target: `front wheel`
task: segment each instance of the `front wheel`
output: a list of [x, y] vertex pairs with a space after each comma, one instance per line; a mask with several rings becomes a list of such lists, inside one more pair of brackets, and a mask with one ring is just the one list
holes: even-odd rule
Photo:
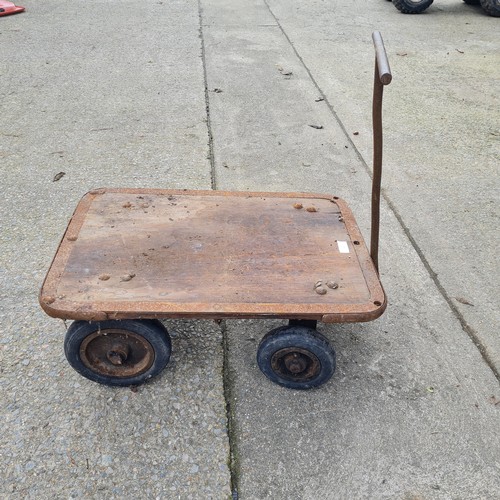
[[72, 323], [66, 334], [64, 342], [64, 351], [69, 364], [79, 373], [90, 380], [106, 385], [115, 386], [139, 385], [161, 372], [168, 362], [171, 354], [171, 342], [167, 330], [159, 320], [111, 320], [99, 322], [76, 321]]
[[491, 16], [496, 17], [500, 17], [500, 0], [480, 0], [481, 7], [485, 10], [485, 12]]
[[395, 7], [401, 12], [407, 14], [417, 14], [422, 12], [426, 10], [433, 2], [433, 0], [392, 0]]
[[317, 387], [327, 382], [335, 372], [335, 353], [325, 337], [318, 333], [315, 329], [301, 326], [285, 326], [274, 329], [264, 336], [258, 348], [257, 357], [258, 366], [264, 374], [272, 381], [282, 386], [293, 389], [305, 390]]

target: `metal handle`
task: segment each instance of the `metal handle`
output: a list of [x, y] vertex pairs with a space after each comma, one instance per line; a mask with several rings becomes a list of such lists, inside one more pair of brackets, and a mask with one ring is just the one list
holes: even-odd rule
[[392, 76], [385, 48], [381, 34], [376, 30], [372, 35], [374, 45], [376, 54], [376, 62], [378, 70], [380, 82], [384, 85], [388, 85], [392, 80]]
[[391, 82], [392, 77], [387, 56], [382, 38], [381, 33], [377, 31], [372, 34], [373, 41], [375, 48], [375, 68], [372, 111], [373, 135], [373, 167], [372, 190], [371, 223], [371, 242], [370, 251], [371, 257], [377, 271], [379, 270], [378, 265], [379, 232], [380, 220], [380, 203], [382, 164], [383, 139], [382, 122], [382, 111], [383, 87]]

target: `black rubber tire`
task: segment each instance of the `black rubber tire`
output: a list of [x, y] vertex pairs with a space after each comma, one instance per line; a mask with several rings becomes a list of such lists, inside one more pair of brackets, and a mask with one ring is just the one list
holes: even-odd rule
[[[332, 376], [335, 370], [336, 362], [335, 352], [325, 337], [312, 328], [300, 326], [283, 326], [272, 330], [264, 336], [258, 347], [257, 356], [257, 363], [262, 372], [273, 382], [287, 388], [301, 390], [306, 390], [318, 387], [326, 383]], [[285, 358], [291, 357], [298, 357], [307, 366], [301, 372], [293, 373], [285, 365]]]
[[[157, 320], [112, 320], [99, 322], [74, 321], [67, 331], [64, 342], [64, 351], [69, 364], [80, 374], [90, 380], [109, 386], [123, 386], [140, 385], [160, 373], [169, 362], [171, 351], [171, 342], [168, 332], [161, 322]], [[119, 356], [113, 351], [108, 351], [106, 356], [98, 349], [107, 349], [112, 342], [120, 342], [119, 349], [125, 346], [127, 353], [124, 359], [112, 364], [108, 355]], [[94, 346], [93, 351], [89, 352], [90, 346]]]
[[466, 4], [471, 5], [478, 5], [480, 4], [480, 0], [463, 0]]
[[395, 7], [401, 12], [407, 14], [418, 14], [426, 10], [433, 2], [433, 0], [392, 0]]
[[480, 2], [481, 6], [486, 13], [491, 16], [496, 17], [500, 17], [500, 0], [480, 0]]

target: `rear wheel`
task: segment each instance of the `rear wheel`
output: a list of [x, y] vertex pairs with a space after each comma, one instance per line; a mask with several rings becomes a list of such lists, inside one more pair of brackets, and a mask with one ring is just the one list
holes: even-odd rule
[[422, 12], [426, 10], [433, 2], [433, 0], [391, 0], [396, 8], [403, 13], [408, 14], [417, 14]]
[[485, 10], [485, 12], [494, 17], [500, 17], [500, 0], [480, 0], [481, 7]]
[[64, 343], [64, 349], [66, 357], [71, 366], [79, 373], [90, 380], [106, 385], [117, 386], [139, 385], [161, 372], [169, 361], [171, 350], [171, 342], [167, 330], [159, 320], [113, 320], [98, 322], [74, 321], [67, 332]]
[[305, 390], [317, 387], [327, 382], [335, 372], [335, 353], [325, 337], [312, 328], [301, 326], [284, 326], [270, 331], [262, 340], [258, 348], [257, 361], [260, 369], [270, 380], [282, 386], [293, 389]]

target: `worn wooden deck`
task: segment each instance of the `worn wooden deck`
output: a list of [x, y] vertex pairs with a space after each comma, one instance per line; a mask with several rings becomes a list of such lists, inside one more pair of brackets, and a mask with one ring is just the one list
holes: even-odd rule
[[210, 318], [237, 317], [269, 317], [315, 319], [327, 322], [368, 321], [381, 315], [386, 305], [383, 289], [351, 212], [343, 201], [330, 196], [292, 193], [248, 193], [130, 189], [103, 189], [90, 192], [79, 203], [50, 269], [40, 295], [41, 305], [49, 315], [69, 319], [103, 320], [109, 318], [193, 317]]

